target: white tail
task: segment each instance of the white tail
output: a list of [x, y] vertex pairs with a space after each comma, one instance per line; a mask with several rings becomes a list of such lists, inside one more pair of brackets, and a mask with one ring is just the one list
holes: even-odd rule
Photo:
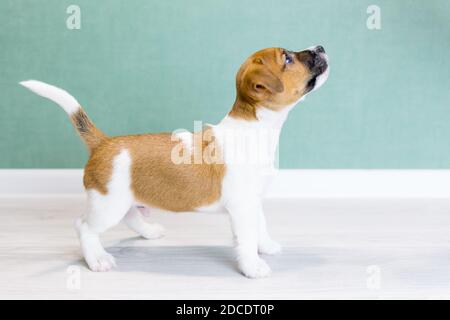
[[27, 88], [33, 92], [41, 96], [53, 101], [59, 105], [70, 115], [80, 109], [80, 105], [74, 97], [64, 90], [37, 80], [28, 80], [20, 82], [21, 85]]

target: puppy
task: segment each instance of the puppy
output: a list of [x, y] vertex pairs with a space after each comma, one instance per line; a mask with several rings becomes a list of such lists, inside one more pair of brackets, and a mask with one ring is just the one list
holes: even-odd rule
[[34, 80], [19, 83], [39, 95], [54, 101], [66, 111], [80, 136], [87, 146], [90, 156], [84, 171], [84, 184], [88, 198], [88, 211], [75, 223], [85, 261], [92, 271], [108, 271], [116, 265], [113, 256], [105, 251], [98, 236], [121, 221], [144, 238], [153, 239], [161, 237], [165, 231], [162, 226], [145, 222], [140, 212], [143, 208], [154, 207], [174, 212], [193, 211], [210, 211], [223, 206], [229, 213], [236, 246], [239, 270], [248, 278], [259, 278], [268, 276], [272, 270], [258, 254], [276, 254], [282, 249], [268, 234], [262, 206], [262, 197], [267, 178], [271, 175], [280, 131], [291, 109], [310, 92], [320, 87], [328, 77], [328, 58], [322, 45], [297, 52], [290, 51], [280, 48], [268, 48], [254, 53], [241, 66], [236, 77], [236, 100], [231, 110], [219, 124], [205, 126], [195, 133], [185, 132], [147, 134], [112, 137], [107, 136], [94, 125], [75, 98], [62, 89]]

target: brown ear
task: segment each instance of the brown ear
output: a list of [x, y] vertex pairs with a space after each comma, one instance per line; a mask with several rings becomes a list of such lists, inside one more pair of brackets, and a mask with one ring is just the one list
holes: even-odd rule
[[269, 69], [265, 68], [257, 68], [246, 75], [249, 87], [257, 93], [261, 93], [267, 90], [271, 93], [279, 93], [284, 91], [284, 86], [280, 79], [272, 73]]

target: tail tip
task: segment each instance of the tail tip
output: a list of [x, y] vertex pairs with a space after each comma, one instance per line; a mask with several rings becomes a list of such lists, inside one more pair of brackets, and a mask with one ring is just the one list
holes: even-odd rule
[[69, 115], [75, 112], [80, 108], [80, 104], [76, 100], [76, 99], [64, 90], [49, 84], [36, 80], [25, 80], [19, 82], [20, 85], [28, 89], [38, 95], [51, 100], [61, 106]]
[[32, 79], [28, 80], [20, 81], [19, 84], [24, 87], [28, 89], [31, 89], [40, 83], [40, 82], [36, 80], [30, 80]]
[[31, 82], [35, 80], [26, 80], [18, 82], [18, 84], [22, 85], [22, 86], [26, 87], [31, 83], [33, 83]]

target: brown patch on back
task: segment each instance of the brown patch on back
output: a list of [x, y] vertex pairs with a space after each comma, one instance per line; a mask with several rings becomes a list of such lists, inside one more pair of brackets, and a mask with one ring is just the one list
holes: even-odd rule
[[[84, 182], [86, 189], [95, 189], [104, 194], [108, 192], [107, 185], [112, 174], [112, 163], [115, 156], [119, 154], [121, 150], [126, 149], [130, 154], [132, 161], [131, 169], [132, 191], [137, 201], [155, 207], [171, 211], [191, 211], [199, 207], [211, 204], [220, 199], [222, 182], [225, 172], [225, 166], [221, 160], [221, 152], [214, 137], [212, 129], [206, 128], [202, 132], [194, 134], [194, 150], [190, 155], [191, 163], [174, 164], [171, 159], [172, 150], [180, 145], [181, 141], [171, 141], [171, 134], [167, 133], [124, 136], [110, 138], [106, 140], [95, 149], [85, 168]], [[203, 157], [202, 162], [197, 164], [199, 155]], [[183, 147], [183, 152], [190, 152]]]

